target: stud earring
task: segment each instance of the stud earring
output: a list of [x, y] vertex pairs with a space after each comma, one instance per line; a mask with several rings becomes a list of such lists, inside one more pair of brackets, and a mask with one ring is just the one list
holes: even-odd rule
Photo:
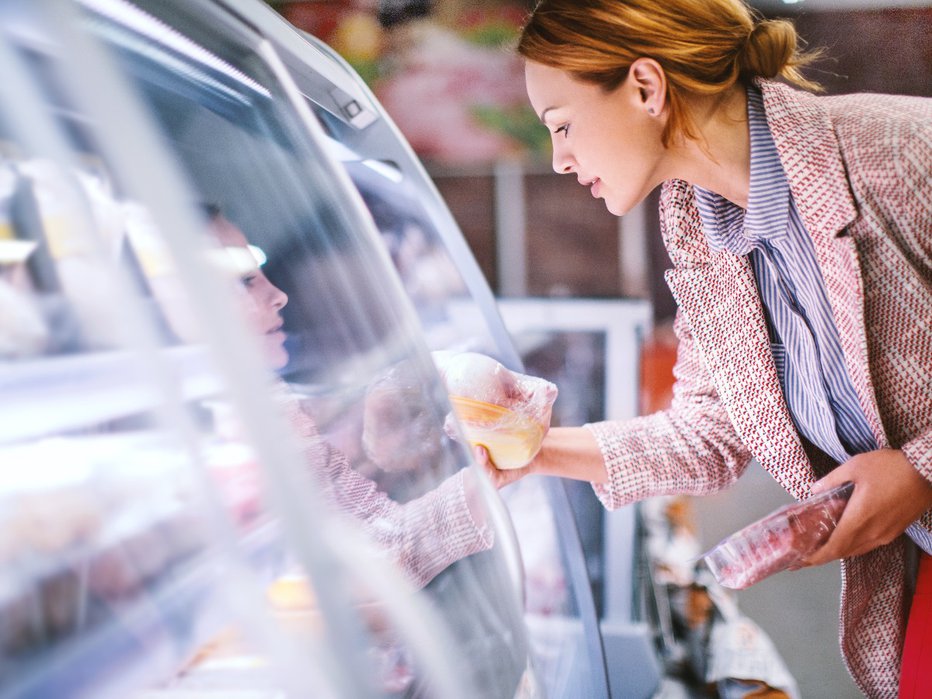
[[647, 114], [653, 115], [654, 113], [654, 109], [652, 108], [648, 108], [647, 112], [649, 113]]

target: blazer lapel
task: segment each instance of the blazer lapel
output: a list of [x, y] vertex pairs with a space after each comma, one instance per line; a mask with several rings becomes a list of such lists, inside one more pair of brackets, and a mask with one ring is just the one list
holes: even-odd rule
[[814, 473], [786, 406], [773, 360], [765, 319], [750, 266], [746, 258], [726, 253], [714, 253], [710, 264], [669, 270], [666, 278], [681, 311], [689, 322], [691, 330], [736, 429], [745, 443], [764, 468], [794, 496], [800, 498], [808, 496]]

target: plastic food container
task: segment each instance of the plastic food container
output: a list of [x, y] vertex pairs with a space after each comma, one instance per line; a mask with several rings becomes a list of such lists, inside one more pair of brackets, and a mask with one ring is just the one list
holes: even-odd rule
[[451, 395], [450, 400], [468, 442], [472, 445], [481, 445], [487, 448], [496, 467], [503, 470], [520, 468], [529, 463], [539, 450], [548, 425], [504, 407], [465, 397]]
[[784, 506], [726, 538], [704, 555], [705, 562], [720, 584], [731, 589], [744, 589], [775, 573], [800, 566], [803, 559], [827, 541], [835, 527], [854, 489], [853, 483], [849, 482], [827, 492], [800, 502]]
[[[512, 371], [491, 357], [476, 352], [457, 352], [441, 350], [431, 353], [448, 393], [452, 407], [465, 439], [473, 446], [481, 445], [487, 448], [495, 466], [503, 470], [520, 468], [528, 464], [539, 451], [543, 439], [550, 427], [552, 408], [558, 394], [556, 385], [544, 379]], [[450, 434], [456, 438], [455, 430]]]

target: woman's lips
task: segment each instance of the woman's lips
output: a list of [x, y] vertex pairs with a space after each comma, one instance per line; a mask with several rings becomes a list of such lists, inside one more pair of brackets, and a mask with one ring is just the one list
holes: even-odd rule
[[597, 198], [599, 193], [600, 185], [600, 179], [596, 177], [588, 180], [579, 179], [580, 184], [589, 188], [592, 196]]

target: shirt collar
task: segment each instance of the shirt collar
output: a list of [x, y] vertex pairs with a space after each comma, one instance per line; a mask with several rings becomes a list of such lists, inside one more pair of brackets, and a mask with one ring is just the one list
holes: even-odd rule
[[763, 240], [774, 241], [787, 235], [790, 193], [788, 182], [766, 119], [761, 92], [755, 87], [750, 85], [747, 89], [748, 121], [750, 140], [750, 174], [747, 210], [742, 209], [719, 195], [694, 185], [697, 202], [710, 248], [717, 251], [726, 250], [742, 256]]

